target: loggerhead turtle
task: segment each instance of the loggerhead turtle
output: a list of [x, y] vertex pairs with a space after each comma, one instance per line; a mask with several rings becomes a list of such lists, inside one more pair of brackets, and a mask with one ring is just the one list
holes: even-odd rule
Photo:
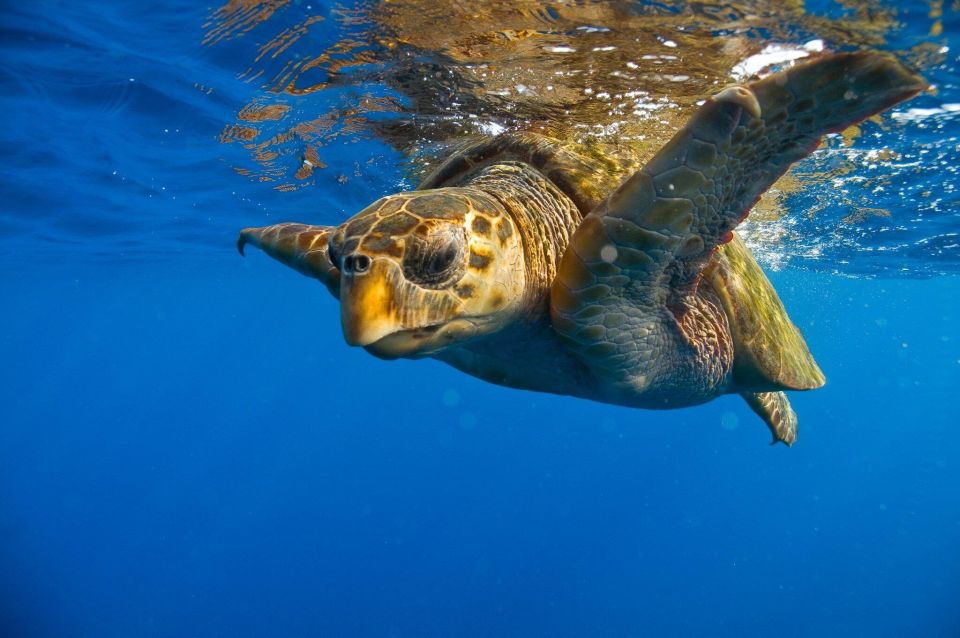
[[749, 84], [727, 88], [705, 101], [689, 121], [643, 168], [618, 185], [609, 183], [616, 170], [603, 160], [579, 155], [553, 139], [530, 133], [507, 133], [475, 143], [448, 159], [413, 191], [383, 197], [335, 228], [291, 223], [242, 230], [237, 244], [241, 253], [248, 242], [305, 275], [319, 279], [340, 302], [345, 340], [381, 358], [433, 357], [484, 380], [511, 387], [580, 397], [619, 405], [659, 409], [697, 405], [726, 393], [739, 393], [770, 428], [775, 440], [791, 445], [796, 439], [796, 415], [783, 391], [817, 389], [826, 380], [751, 252], [733, 232], [762, 193], [793, 163], [811, 152], [825, 133], [840, 130], [912, 96], [926, 86], [921, 79], [887, 56], [862, 52], [827, 55]]

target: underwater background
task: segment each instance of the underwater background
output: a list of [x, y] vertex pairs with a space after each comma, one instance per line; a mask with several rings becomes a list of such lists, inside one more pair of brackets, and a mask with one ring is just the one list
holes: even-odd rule
[[[889, 636], [960, 637], [960, 278], [960, 202], [955, 185], [960, 154], [960, 5], [941, 0], [898, 2], [400, 2], [336, 4], [306, 0], [233, 0], [221, 6], [175, 0], [161, 2], [0, 2], [0, 300], [0, 636], [86, 636]], [[819, 52], [863, 48], [892, 51], [936, 88], [828, 142], [776, 185], [742, 229], [829, 379], [823, 390], [790, 395], [800, 420], [797, 445], [770, 447], [767, 429], [736, 395], [675, 412], [641, 411], [495, 387], [433, 361], [381, 361], [343, 343], [336, 303], [321, 286], [254, 252], [241, 260], [234, 247], [239, 228], [288, 221], [336, 225], [382, 195], [414, 187], [425, 169], [473, 136], [531, 127], [632, 162], [650, 155], [700, 101], [721, 86]]]

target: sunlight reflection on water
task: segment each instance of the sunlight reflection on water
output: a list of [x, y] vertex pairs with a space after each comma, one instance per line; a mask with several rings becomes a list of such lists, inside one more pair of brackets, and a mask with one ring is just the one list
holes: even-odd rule
[[6, 249], [0, 259], [164, 260], [181, 256], [224, 258], [238, 228], [296, 218], [315, 223], [338, 223], [381, 195], [414, 187], [423, 174], [472, 138], [525, 129], [541, 132], [611, 162], [611, 185], [643, 163], [685, 120], [698, 103], [724, 86], [823, 50], [886, 48], [923, 73], [935, 90], [838, 136], [780, 180], [754, 209], [742, 233], [767, 267], [801, 267], [856, 275], [927, 276], [958, 271], [958, 151], [957, 3], [848, 0], [657, 3], [643, 2], [365, 2], [352, 6], [278, 0], [233, 0], [212, 11], [200, 5], [162, 14], [146, 5], [109, 4], [94, 14], [62, 2], [46, 13], [23, 5], [10, 8], [5, 18], [0, 102], [9, 120], [0, 133], [9, 159], [0, 171]]
[[[889, 46], [888, 38], [909, 8], [897, 15], [888, 3], [846, 2], [807, 12], [799, 2], [679, 3], [668, 7], [653, 3], [518, 3], [392, 2], [331, 11], [327, 21], [339, 24], [339, 38], [323, 47], [308, 35], [324, 19], [309, 9], [275, 2], [231, 2], [216, 13], [208, 26], [210, 42], [252, 31], [268, 39], [243, 75], [264, 83], [265, 90], [239, 112], [242, 123], [227, 125], [220, 141], [241, 143], [250, 155], [237, 159], [236, 171], [288, 191], [315, 186], [316, 170], [334, 169], [349, 180], [349, 171], [325, 160], [325, 145], [352, 136], [375, 136], [407, 155], [412, 182], [469, 138], [512, 130], [535, 130], [578, 146], [587, 154], [615, 159], [621, 170], [610, 178], [613, 184], [649, 158], [704, 98], [728, 83], [762, 75], [823, 51]], [[940, 95], [924, 97], [837, 137], [774, 186], [759, 204], [743, 234], [762, 262], [773, 268], [791, 265], [851, 273], [929, 275], [952, 270], [960, 261], [960, 253], [948, 238], [957, 220], [957, 199], [951, 187], [941, 185], [945, 174], [956, 172], [957, 144], [928, 132], [940, 129], [955, 104], [941, 102], [955, 86], [941, 82]], [[912, 46], [895, 52], [925, 72], [954, 77], [947, 37], [937, 34], [943, 11], [914, 15]], [[272, 108], [272, 115], [254, 123], [242, 113]], [[426, 26], [442, 19], [443, 30]]]

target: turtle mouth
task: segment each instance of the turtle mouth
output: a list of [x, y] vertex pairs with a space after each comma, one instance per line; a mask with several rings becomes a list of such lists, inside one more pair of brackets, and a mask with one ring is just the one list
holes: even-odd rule
[[418, 328], [397, 331], [380, 338], [376, 341], [365, 346], [364, 349], [381, 359], [393, 359], [407, 357], [427, 356], [429, 353], [421, 351], [432, 341], [432, 337], [442, 328], [444, 324], [436, 324]]
[[478, 331], [478, 325], [466, 319], [454, 319], [456, 320], [410, 329], [399, 330], [382, 337], [374, 342], [364, 346], [365, 350], [381, 359], [412, 358], [421, 358], [430, 356], [452, 344], [474, 336]]

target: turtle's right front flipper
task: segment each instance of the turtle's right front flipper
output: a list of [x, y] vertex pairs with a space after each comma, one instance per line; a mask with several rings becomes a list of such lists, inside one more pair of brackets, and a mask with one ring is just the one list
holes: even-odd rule
[[242, 229], [236, 246], [243, 256], [245, 244], [255, 245], [272, 257], [303, 274], [309, 277], [319, 279], [335, 297], [339, 298], [340, 281], [340, 271], [330, 257], [328, 242], [330, 234], [335, 230], [333, 227], [308, 225], [295, 223], [284, 223], [266, 227]]
[[811, 153], [825, 133], [839, 131], [912, 96], [927, 86], [923, 80], [886, 55], [860, 52], [826, 56], [744, 86], [731, 87], [710, 98], [642, 170], [636, 173], [584, 219], [564, 256], [557, 284], [576, 296], [583, 293], [585, 281], [602, 281], [613, 267], [630, 278], [632, 291], [644, 289], [653, 294], [666, 286], [675, 292], [696, 281], [716, 247], [730, 239], [730, 234], [762, 194], [793, 163]]

